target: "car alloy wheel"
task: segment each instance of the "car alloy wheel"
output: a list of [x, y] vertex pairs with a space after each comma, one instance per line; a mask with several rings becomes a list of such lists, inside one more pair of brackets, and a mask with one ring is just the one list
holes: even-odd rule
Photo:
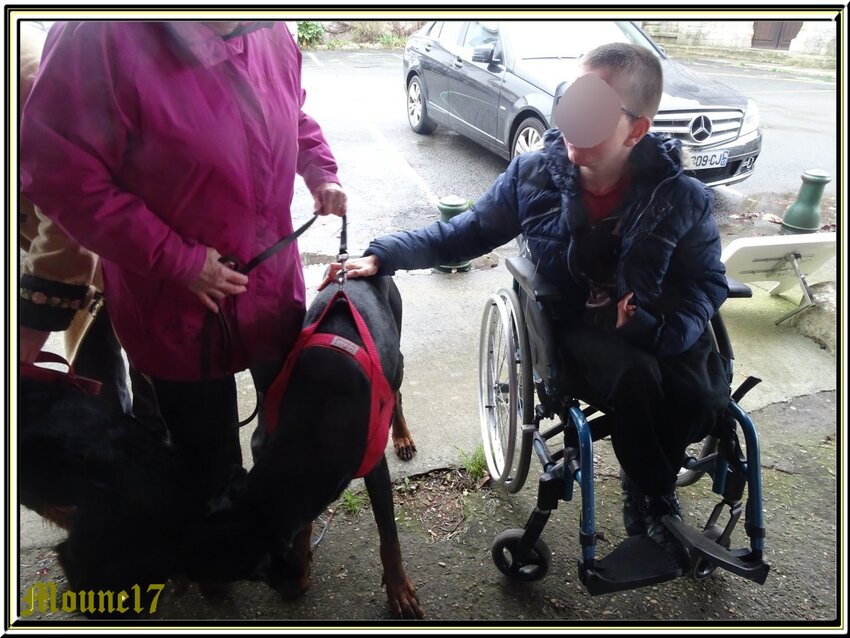
[[426, 107], [424, 102], [422, 89], [419, 78], [414, 75], [409, 82], [407, 92], [407, 103], [408, 121], [410, 126], [413, 131], [419, 134], [428, 134], [432, 132], [436, 129], [436, 124], [428, 118]]
[[514, 137], [512, 157], [519, 155], [526, 152], [542, 149], [542, 136], [545, 128], [542, 122], [534, 117], [528, 117], [520, 124]]

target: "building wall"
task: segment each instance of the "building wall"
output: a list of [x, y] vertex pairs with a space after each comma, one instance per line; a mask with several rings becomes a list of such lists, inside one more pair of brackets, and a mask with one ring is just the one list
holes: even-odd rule
[[[662, 47], [665, 43], [687, 46], [696, 46], [738, 48], [750, 49], [752, 44], [753, 30], [753, 21], [728, 21], [712, 22], [690, 21], [643, 21], [642, 26]], [[814, 55], [835, 55], [836, 47], [836, 28], [833, 22], [804, 22], [799, 34], [791, 41], [790, 52]]]
[[835, 23], [829, 22], [804, 22], [798, 36], [791, 41], [789, 52], [828, 56], [834, 56], [836, 53], [836, 27]]

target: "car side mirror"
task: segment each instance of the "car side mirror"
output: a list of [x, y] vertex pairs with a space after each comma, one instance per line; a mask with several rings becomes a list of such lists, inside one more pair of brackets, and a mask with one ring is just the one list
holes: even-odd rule
[[552, 114], [553, 118], [557, 106], [561, 98], [564, 94], [571, 84], [571, 81], [561, 81], [556, 88], [553, 98], [552, 109]]
[[489, 64], [493, 62], [494, 57], [495, 43], [487, 46], [475, 48], [472, 55], [472, 62]]

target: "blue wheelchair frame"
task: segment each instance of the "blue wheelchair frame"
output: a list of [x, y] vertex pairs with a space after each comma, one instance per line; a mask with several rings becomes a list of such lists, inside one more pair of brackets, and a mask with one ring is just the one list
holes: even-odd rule
[[[688, 552], [691, 568], [686, 571], [657, 544], [646, 536], [629, 536], [601, 560], [596, 557], [595, 503], [593, 477], [593, 441], [608, 435], [603, 426], [606, 417], [604, 408], [580, 407], [580, 398], [565, 393], [558, 385], [560, 360], [552, 347], [551, 318], [547, 313], [561, 293], [537, 273], [531, 260], [521, 256], [507, 259], [507, 266], [514, 278], [513, 293], [501, 291], [506, 304], [520, 304], [510, 312], [521, 314], [514, 326], [518, 339], [527, 339], [536, 393], [533, 423], [523, 423], [519, 476], [511, 476], [510, 491], [515, 492], [521, 487], [528, 469], [528, 456], [533, 450], [544, 470], [538, 480], [537, 504], [523, 529], [506, 530], [493, 541], [492, 556], [498, 568], [510, 578], [531, 581], [544, 577], [549, 567], [550, 551], [540, 536], [549, 517], [560, 501], [572, 501], [574, 483], [579, 485], [581, 504], [579, 539], [582, 549], [578, 567], [581, 580], [591, 594], [607, 593], [659, 583], [687, 574], [703, 579], [719, 567], [762, 584], [770, 568], [763, 560], [764, 528], [758, 434], [754, 424], [737, 402], [760, 380], [749, 378], [733, 393], [726, 413], [711, 436], [716, 437], [698, 458], [690, 456], [683, 463], [688, 485], [704, 474], [712, 476], [712, 491], [721, 496], [702, 532], [673, 517], [665, 516], [663, 522]], [[732, 345], [719, 314], [711, 321], [716, 346], [728, 362], [728, 376], [731, 382]], [[729, 550], [732, 531], [744, 510], [749, 548]], [[730, 281], [730, 297], [751, 297], [749, 287]], [[560, 416], [560, 422], [542, 433], [539, 428], [542, 419]], [[564, 447], [552, 452], [548, 442], [563, 432]], [[717, 522], [724, 508], [729, 507], [729, 522], [722, 528]], [[743, 432], [746, 454], [742, 453], [736, 430]], [[745, 488], [747, 493], [746, 508], [740, 505]], [[602, 414], [591, 422], [587, 418], [597, 412]]]

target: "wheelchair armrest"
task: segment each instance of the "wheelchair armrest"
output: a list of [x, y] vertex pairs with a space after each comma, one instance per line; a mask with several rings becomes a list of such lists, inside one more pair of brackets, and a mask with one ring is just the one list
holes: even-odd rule
[[537, 272], [535, 264], [524, 255], [506, 258], [506, 265], [508, 270], [528, 297], [537, 301], [549, 301], [561, 298], [561, 293], [557, 287], [546, 280], [544, 276]]
[[731, 277], [726, 276], [727, 283], [729, 291], [728, 298], [752, 298], [752, 289], [744, 283], [737, 280]]

